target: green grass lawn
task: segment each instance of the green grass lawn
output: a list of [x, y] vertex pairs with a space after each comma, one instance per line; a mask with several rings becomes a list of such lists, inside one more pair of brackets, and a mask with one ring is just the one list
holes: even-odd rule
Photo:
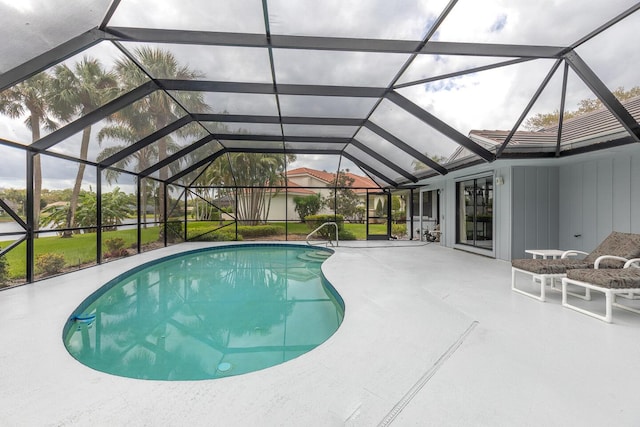
[[[366, 224], [352, 223], [344, 223], [344, 229], [354, 234], [357, 240], [366, 240]], [[292, 222], [287, 223], [287, 232], [290, 234], [295, 234], [306, 235], [311, 231], [306, 223]], [[369, 233], [382, 234], [386, 233], [386, 224], [369, 224]], [[284, 227], [285, 223], [275, 223]]]
[[[44, 237], [34, 240], [34, 252], [36, 259], [40, 254], [52, 253], [63, 254], [67, 267], [79, 266], [94, 263], [96, 258], [96, 235], [92, 233], [75, 235], [71, 238], [49, 237]], [[8, 262], [9, 276], [12, 279], [24, 278], [26, 274], [26, 244], [23, 242], [4, 256]], [[125, 247], [136, 247], [137, 231], [133, 229], [124, 230], [103, 232], [103, 253], [106, 253], [105, 241], [112, 238], [122, 238], [125, 242]], [[282, 223], [269, 223], [287, 229], [287, 234], [306, 235], [311, 231], [305, 223], [294, 222]], [[221, 224], [217, 222], [198, 222], [192, 221], [188, 223], [188, 231], [196, 234], [219, 228]], [[160, 227], [154, 226], [142, 230], [142, 245], [158, 241]], [[366, 224], [354, 224], [348, 223], [344, 225], [345, 229], [354, 234], [358, 240], [366, 240]], [[386, 228], [384, 224], [370, 224], [370, 233], [385, 233]], [[235, 232], [234, 222], [226, 222], [229, 226], [222, 229], [231, 232]], [[12, 243], [11, 241], [0, 242], [0, 247], [5, 247]]]
[[[36, 258], [41, 254], [50, 253], [63, 254], [67, 267], [92, 263], [96, 260], [96, 233], [74, 235], [70, 238], [52, 237], [45, 237], [34, 240], [34, 254]], [[18, 279], [26, 276], [26, 243], [23, 242], [5, 255], [8, 263], [9, 275], [10, 279]], [[125, 239], [125, 248], [136, 244], [137, 234], [135, 229], [130, 230], [110, 231], [103, 233], [103, 251], [105, 250], [104, 241], [116, 237]], [[142, 244], [150, 243], [158, 240], [159, 234], [159, 227], [142, 228]], [[0, 247], [7, 247], [12, 241], [0, 242]]]

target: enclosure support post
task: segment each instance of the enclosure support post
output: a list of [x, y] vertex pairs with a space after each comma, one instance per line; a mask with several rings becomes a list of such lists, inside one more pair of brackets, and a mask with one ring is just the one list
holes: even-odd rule
[[414, 214], [414, 202], [413, 204], [414, 196], [414, 190], [412, 187], [410, 190], [409, 207], [408, 211], [409, 211], [410, 233], [410, 240], [414, 240], [414, 220], [413, 222]]
[[96, 182], [96, 201], [97, 199], [96, 208], [96, 244], [97, 242], [96, 251], [97, 263], [100, 264], [102, 263], [102, 176], [103, 168], [97, 166]]
[[34, 209], [36, 208], [34, 205], [34, 156], [38, 154], [27, 152], [26, 158], [27, 162], [26, 167], [26, 213], [26, 282], [29, 283], [33, 282], [34, 276]]
[[183, 237], [183, 241], [186, 242], [188, 234], [187, 235], [188, 215], [187, 207], [188, 199], [188, 192], [190, 190], [186, 187], [184, 187], [184, 228], [183, 226], [184, 232]]
[[[141, 207], [142, 199], [142, 178], [139, 174], [137, 177], [137, 193], [136, 197], [137, 203], [136, 201], [137, 207], [137, 254], [141, 253], [141, 245], [142, 231], [141, 233], [142, 225], [142, 212], [146, 212], [146, 207]], [[145, 208], [145, 211], [141, 210]]]
[[168, 223], [167, 217], [168, 211], [167, 213], [168, 201], [167, 202], [168, 194], [167, 184], [164, 180], [162, 183], [162, 190], [164, 195], [163, 200], [163, 205], [161, 208], [163, 211], [162, 215], [163, 221], [164, 233], [164, 246], [167, 247], [168, 243], [168, 229], [167, 227]]
[[235, 203], [235, 236], [236, 242], [238, 239], [238, 186], [234, 187]]
[[369, 191], [367, 188], [365, 197], [366, 201], [366, 205], [365, 222], [365, 232], [368, 240], [369, 232], [369, 214], [370, 210], [369, 199]]
[[393, 221], [392, 214], [392, 198], [391, 191], [389, 190], [385, 190], [387, 205], [387, 239], [391, 238], [392, 231], [391, 233]]

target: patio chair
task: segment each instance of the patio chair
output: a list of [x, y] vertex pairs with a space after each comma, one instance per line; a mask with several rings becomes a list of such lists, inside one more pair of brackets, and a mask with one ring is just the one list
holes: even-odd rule
[[[563, 306], [606, 322], [611, 323], [613, 307], [619, 308], [639, 314], [640, 314], [640, 309], [621, 304], [617, 301], [617, 297], [620, 296], [630, 299], [637, 299], [640, 295], [640, 258], [627, 261], [622, 269], [576, 269], [567, 271], [567, 276], [562, 279], [562, 304]], [[567, 297], [569, 294], [567, 290], [569, 285], [572, 285], [604, 293], [605, 297], [605, 316], [590, 310], [570, 304]]]
[[[618, 232], [614, 231], [606, 238], [590, 253], [577, 250], [569, 250], [564, 252], [560, 259], [512, 259], [512, 291], [528, 296], [543, 302], [546, 301], [546, 288], [548, 284], [552, 290], [561, 291], [560, 287], [556, 287], [556, 281], [566, 277], [567, 271], [576, 269], [611, 268], [622, 268], [629, 259], [640, 257], [640, 234]], [[531, 277], [532, 283], [540, 285], [540, 294], [535, 294], [517, 287], [517, 274], [523, 274]], [[585, 287], [585, 295], [568, 292], [569, 294], [586, 300], [590, 300], [590, 289]], [[581, 255], [586, 255], [581, 259], [576, 259]]]

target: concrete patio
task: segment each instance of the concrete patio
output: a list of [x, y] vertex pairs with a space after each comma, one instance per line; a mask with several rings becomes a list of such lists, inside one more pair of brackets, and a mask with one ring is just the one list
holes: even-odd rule
[[634, 368], [640, 354], [640, 316], [617, 310], [611, 325], [561, 307], [559, 293], [551, 292], [545, 304], [510, 291], [510, 263], [437, 246], [410, 242], [358, 242], [336, 249], [336, 253], [323, 264], [323, 272], [345, 300], [345, 322], [329, 340], [311, 352], [289, 362], [261, 371], [224, 379], [189, 382], [146, 381], [117, 377], [89, 369], [68, 355], [61, 338], [63, 325], [72, 311], [84, 298], [114, 276], [139, 264], [174, 252], [206, 246], [202, 244], [188, 244], [162, 249], [32, 284], [0, 292], [0, 402], [0, 426], [98, 425], [333, 426], [417, 425], [424, 426], [640, 426], [640, 405], [636, 402], [640, 371]]

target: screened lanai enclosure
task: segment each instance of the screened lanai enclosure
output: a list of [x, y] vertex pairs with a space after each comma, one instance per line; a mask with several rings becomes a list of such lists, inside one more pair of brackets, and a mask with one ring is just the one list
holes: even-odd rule
[[[338, 220], [343, 239], [416, 239], [415, 218], [437, 199], [418, 200], [419, 188], [431, 178], [501, 160], [540, 158], [555, 159], [640, 142], [640, 83], [637, 75], [640, 4], [629, 0], [596, 1], [406, 0], [391, 1], [171, 0], [0, 1], [0, 26], [4, 42], [0, 48], [0, 285], [13, 285], [183, 241], [270, 240], [302, 240], [318, 223]], [[485, 206], [492, 181], [481, 188], [472, 178], [466, 183], [467, 205]], [[491, 231], [477, 217], [460, 239], [476, 241]], [[482, 190], [484, 199], [468, 199]]]

